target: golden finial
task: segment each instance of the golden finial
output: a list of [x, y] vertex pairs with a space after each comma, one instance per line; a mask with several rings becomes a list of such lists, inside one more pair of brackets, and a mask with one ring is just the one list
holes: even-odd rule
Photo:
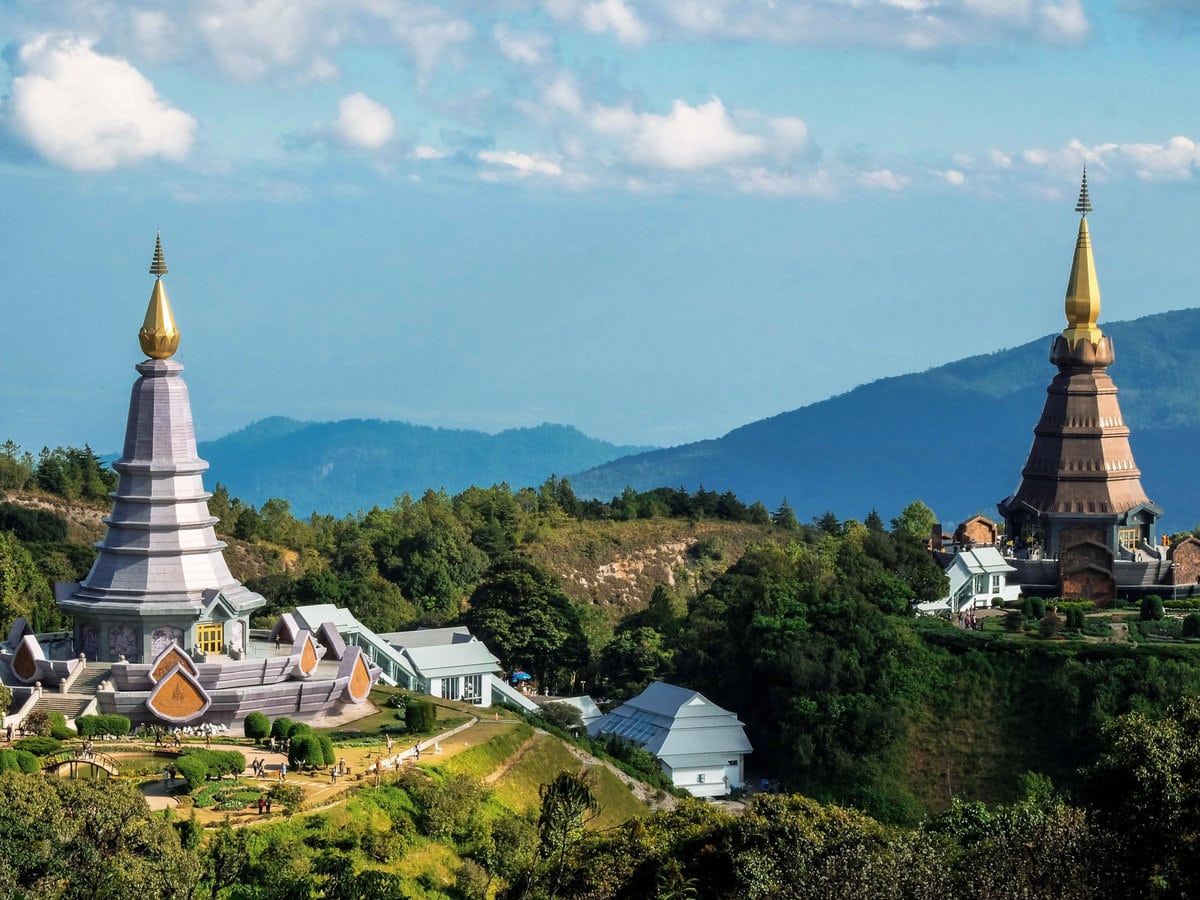
[[1073, 349], [1078, 342], [1085, 339], [1096, 345], [1103, 337], [1102, 331], [1097, 325], [1101, 307], [1100, 293], [1094, 263], [1086, 214], [1092, 210], [1087, 184], [1085, 167], [1076, 211], [1081, 215], [1076, 247], [1066, 293], [1065, 308], [1068, 326], [1062, 333]]
[[157, 277], [155, 282], [144, 321], [138, 336], [142, 350], [149, 357], [155, 359], [165, 359], [170, 357], [177, 351], [180, 335], [175, 323], [165, 288], [160, 278], [168, 272], [162, 250], [160, 234], [156, 234], [156, 242], [152, 264], [149, 272]]

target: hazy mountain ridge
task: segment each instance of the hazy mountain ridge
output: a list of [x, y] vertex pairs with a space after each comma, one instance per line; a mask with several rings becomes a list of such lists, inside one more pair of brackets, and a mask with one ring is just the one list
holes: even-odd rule
[[375, 505], [389, 505], [394, 497], [406, 492], [418, 496], [429, 488], [458, 493], [470, 486], [506, 482], [515, 487], [540, 484], [552, 474], [563, 474], [598, 464], [645, 448], [615, 445], [589, 437], [573, 427], [546, 423], [536, 427], [511, 429], [493, 435], [478, 431], [438, 428], [381, 420], [344, 420], [336, 422], [308, 423], [272, 416], [225, 437], [198, 445], [201, 457], [210, 463], [209, 485], [221, 481], [234, 495], [258, 505], [270, 497], [287, 498], [299, 516], [315, 510], [339, 515]]
[[[626, 457], [570, 477], [580, 496], [612, 497], [628, 485], [640, 491], [663, 485], [733, 491], [744, 501], [760, 500], [773, 507], [786, 497], [802, 520], [830, 509], [842, 516], [862, 517], [874, 507], [887, 518], [917, 497], [929, 503], [947, 522], [979, 511], [995, 516], [995, 504], [1016, 489], [1054, 368], [1048, 361], [1052, 334], [1018, 347], [972, 357], [921, 372], [878, 380], [832, 398], [736, 428], [723, 437]], [[1192, 348], [1200, 341], [1200, 310], [1190, 308], [1102, 326], [1115, 343], [1116, 360], [1110, 371], [1118, 387], [1123, 416], [1132, 429], [1131, 443], [1148, 495], [1165, 507], [1165, 524], [1174, 529], [1200, 522], [1200, 485], [1190, 474], [1186, 451], [1200, 440], [1200, 370], [1190, 365]]]

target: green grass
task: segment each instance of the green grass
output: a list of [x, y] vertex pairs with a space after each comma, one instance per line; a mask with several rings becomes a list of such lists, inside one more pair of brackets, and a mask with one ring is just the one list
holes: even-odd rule
[[[539, 809], [541, 787], [564, 771], [578, 773], [584, 768], [583, 763], [559, 740], [550, 735], [537, 741], [521, 758], [493, 787], [496, 800], [516, 812], [535, 811]], [[645, 816], [649, 811], [631, 792], [622, 781], [604, 766], [596, 766], [589, 771], [588, 778], [600, 809], [600, 815], [590, 823], [592, 828], [606, 828], [618, 825], [632, 818]]]
[[482, 779], [499, 768], [525, 744], [534, 734], [533, 728], [525, 723], [515, 723], [512, 727], [497, 734], [480, 744], [457, 754], [434, 768], [449, 774], [463, 774]]

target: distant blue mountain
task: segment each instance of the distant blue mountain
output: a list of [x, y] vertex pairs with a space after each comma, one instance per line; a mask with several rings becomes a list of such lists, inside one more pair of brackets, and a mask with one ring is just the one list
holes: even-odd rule
[[236, 496], [257, 505], [272, 497], [288, 499], [295, 514], [303, 517], [314, 511], [339, 515], [378, 505], [387, 506], [405, 492], [418, 496], [429, 488], [458, 493], [472, 485], [489, 486], [503, 481], [514, 487], [539, 486], [552, 474], [565, 474], [647, 448], [613, 445], [587, 436], [573, 427], [551, 424], [509, 430], [493, 435], [478, 431], [436, 428], [399, 422], [364, 420], [310, 423], [275, 417], [256, 422], [238, 432], [199, 445], [200, 455], [211, 464], [207, 484], [222, 483]]
[[[773, 509], [786, 497], [802, 521], [832, 509], [840, 517], [863, 518], [872, 508], [888, 519], [914, 499], [924, 499], [947, 524], [978, 512], [995, 517], [995, 503], [1016, 490], [1054, 369], [1048, 360], [1052, 335], [1023, 346], [965, 359], [923, 372], [878, 380], [827, 400], [740, 427], [722, 437], [618, 459], [570, 477], [578, 495], [611, 498], [628, 485], [639, 490], [665, 486], [735, 492], [743, 501], [760, 500]], [[1114, 340], [1117, 361], [1108, 369], [1119, 389], [1118, 396], [1147, 494], [1166, 509], [1163, 524], [1176, 530], [1200, 523], [1200, 480], [1190, 453], [1200, 445], [1200, 370], [1194, 354], [1200, 345], [1200, 310], [1190, 309], [1101, 326]]]

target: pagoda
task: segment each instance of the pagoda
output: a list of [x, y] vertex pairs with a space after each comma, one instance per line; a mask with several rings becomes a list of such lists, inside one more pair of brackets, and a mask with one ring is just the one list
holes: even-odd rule
[[1059, 370], [1047, 389], [1047, 397], [1017, 492], [997, 504], [1017, 558], [1056, 560], [1059, 596], [1076, 596], [1101, 601], [1112, 599], [1118, 591], [1118, 563], [1136, 561], [1147, 555], [1155, 557], [1155, 525], [1163, 510], [1146, 497], [1129, 442], [1130, 431], [1122, 417], [1113, 380], [1106, 371], [1115, 358], [1112, 340], [1099, 329], [1100, 296], [1086, 214], [1092, 211], [1085, 168], [1076, 211], [1082, 214], [1065, 299], [1067, 327], [1054, 340], [1049, 359]]
[[162, 279], [168, 273], [159, 237], [150, 270], [156, 279], [138, 342], [148, 358], [137, 364], [122, 455], [112, 466], [120, 476], [95, 562], [83, 582], [56, 585], [56, 603], [73, 618], [74, 630], [65, 648], [57, 635], [38, 636], [23, 619], [16, 620], [0, 655], [18, 685], [88, 694], [101, 712], [124, 715], [134, 722], [174, 726], [233, 724], [254, 711], [303, 719], [355, 711], [383, 672], [359, 646], [349, 646], [334, 629], [324, 623], [252, 634], [249, 615], [267, 602], [233, 577], [222, 554], [226, 545], [216, 537], [202, 478], [209, 465], [198, 456], [188, 392], [174, 355], [181, 339]]
[[162, 279], [168, 272], [158, 236], [150, 272], [156, 277], [138, 342], [148, 358], [135, 366], [140, 376], [133, 385], [122, 456], [111, 465], [120, 476], [104, 540], [97, 544], [98, 555], [87, 578], [60, 591], [57, 605], [74, 619], [75, 647], [91, 661], [150, 661], [172, 644], [207, 652], [245, 653], [250, 613], [266, 604], [264, 598], [243, 586], [231, 575], [222, 553], [226, 545], [217, 539], [202, 480], [209, 465], [198, 456], [187, 387], [182, 378], [183, 366], [172, 358], [181, 340]]

